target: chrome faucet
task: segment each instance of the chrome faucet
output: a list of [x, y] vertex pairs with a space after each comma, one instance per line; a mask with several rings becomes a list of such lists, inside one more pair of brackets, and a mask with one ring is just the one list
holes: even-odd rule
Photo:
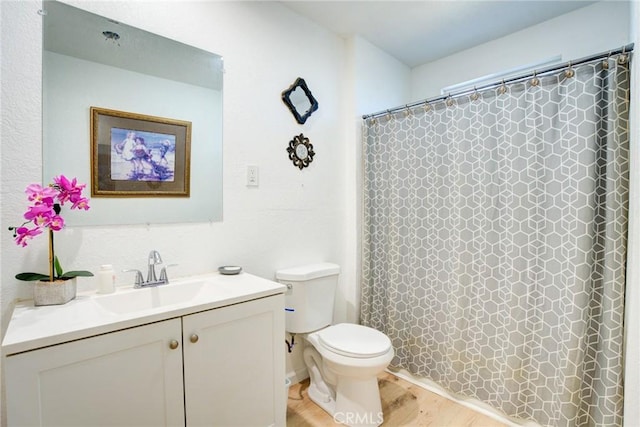
[[148, 269], [147, 280], [144, 282], [141, 270], [133, 269], [123, 270], [123, 272], [132, 272], [136, 273], [134, 288], [151, 287], [170, 283], [169, 281], [166, 270], [169, 267], [177, 265], [175, 264], [170, 264], [162, 267], [159, 280], [156, 275], [155, 266], [163, 263], [162, 259], [158, 251], [153, 250], [149, 253], [148, 260]]

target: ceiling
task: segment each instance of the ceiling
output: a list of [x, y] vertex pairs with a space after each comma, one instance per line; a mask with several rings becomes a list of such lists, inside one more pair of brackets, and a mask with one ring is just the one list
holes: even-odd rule
[[408, 66], [412, 68], [501, 37], [558, 16], [589, 5], [596, 2], [579, 0], [564, 1], [546, 0], [539, 1], [519, 0], [485, 1], [473, 0], [373, 1], [281, 1], [285, 6], [342, 36], [359, 35]]

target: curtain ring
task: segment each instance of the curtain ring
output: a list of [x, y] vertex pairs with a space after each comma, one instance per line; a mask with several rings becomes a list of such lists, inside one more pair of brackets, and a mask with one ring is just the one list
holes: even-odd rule
[[618, 57], [617, 62], [619, 65], [623, 65], [627, 63], [628, 57], [628, 56], [625, 52], [625, 46], [623, 46], [622, 49], [621, 55]]
[[472, 101], [475, 101], [479, 99], [480, 95], [477, 90], [476, 86], [474, 86], [474, 90], [471, 96], [470, 97]]
[[405, 117], [408, 117], [412, 115], [412, 113], [409, 107], [407, 106], [409, 105], [405, 105], [405, 112], [404, 110]]
[[429, 102], [430, 101], [425, 101], [425, 104], [423, 108], [424, 108], [425, 112], [429, 112], [431, 109], [432, 108]]
[[386, 110], [387, 112], [386, 116], [388, 121], [392, 121], [393, 117], [393, 116], [390, 111], [391, 110]]
[[532, 78], [530, 82], [531, 86], [535, 86], [534, 87], [539, 85], [540, 81], [537, 77], [537, 70], [534, 70], [533, 78]]
[[608, 53], [607, 58], [602, 61], [602, 66], [605, 70], [609, 69], [609, 62], [611, 55], [611, 51], [609, 51], [609, 55]]
[[564, 73], [565, 78], [570, 78], [574, 77], [575, 73], [573, 69], [572, 68], [572, 63], [573, 62], [569, 61], [568, 66]]
[[498, 93], [501, 94], [505, 94], [507, 92], [507, 88], [504, 80], [503, 78], [501, 86], [498, 89]]
[[452, 98], [451, 99], [451, 94], [449, 93], [446, 100], [446, 104], [448, 107], [452, 107], [454, 104], [454, 102]]

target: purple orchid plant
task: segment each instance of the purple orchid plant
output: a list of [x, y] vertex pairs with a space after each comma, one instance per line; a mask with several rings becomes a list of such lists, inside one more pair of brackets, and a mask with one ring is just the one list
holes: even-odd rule
[[15, 275], [16, 279], [26, 281], [35, 281], [40, 280], [53, 282], [57, 280], [66, 280], [80, 276], [94, 276], [90, 271], [74, 271], [64, 272], [54, 251], [54, 245], [53, 232], [61, 230], [64, 226], [64, 219], [60, 215], [62, 206], [69, 203], [71, 209], [89, 210], [89, 199], [83, 196], [82, 192], [87, 184], [78, 184], [76, 178], [70, 180], [63, 175], [54, 178], [54, 183], [44, 187], [39, 184], [30, 184], [25, 191], [29, 202], [31, 202], [23, 216], [26, 221], [18, 227], [8, 227], [13, 234], [16, 244], [25, 247], [30, 240], [43, 233], [44, 228], [48, 231], [49, 241], [49, 275], [28, 272]]

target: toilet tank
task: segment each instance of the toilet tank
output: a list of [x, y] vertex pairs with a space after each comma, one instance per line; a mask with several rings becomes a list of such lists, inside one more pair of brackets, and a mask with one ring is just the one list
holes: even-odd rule
[[286, 285], [288, 289], [285, 295], [285, 330], [291, 333], [308, 333], [330, 325], [332, 321], [335, 295], [340, 268], [337, 264], [325, 263], [320, 263], [289, 268], [276, 271], [276, 280]]

